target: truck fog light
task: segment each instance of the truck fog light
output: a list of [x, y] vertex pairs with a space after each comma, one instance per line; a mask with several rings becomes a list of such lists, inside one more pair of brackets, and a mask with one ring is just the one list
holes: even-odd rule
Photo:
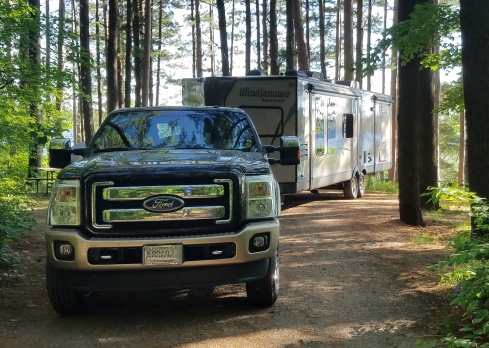
[[73, 245], [71, 243], [64, 241], [56, 241], [54, 245], [54, 250], [56, 258], [61, 260], [65, 260], [69, 261], [74, 260], [75, 252]]
[[249, 251], [251, 252], [255, 252], [267, 250], [269, 247], [269, 234], [267, 233], [261, 233], [263, 234], [258, 234], [253, 236], [250, 240], [249, 247]]

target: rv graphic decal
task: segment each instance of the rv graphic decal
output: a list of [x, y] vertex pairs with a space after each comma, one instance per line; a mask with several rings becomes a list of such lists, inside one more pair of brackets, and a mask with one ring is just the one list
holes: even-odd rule
[[262, 101], [268, 101], [264, 99], [264, 98], [289, 98], [292, 92], [290, 91], [271, 90], [257, 89], [252, 89], [248, 87], [244, 88], [240, 88], [239, 92], [239, 96], [242, 97], [256, 97], [264, 100]]

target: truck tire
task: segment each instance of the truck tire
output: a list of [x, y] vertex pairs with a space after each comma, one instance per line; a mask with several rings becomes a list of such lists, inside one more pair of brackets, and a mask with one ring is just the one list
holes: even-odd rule
[[365, 177], [363, 173], [359, 173], [358, 178], [357, 176], [358, 188], [358, 192], [357, 197], [359, 198], [364, 197], [366, 190]]
[[48, 296], [52, 306], [60, 315], [73, 315], [83, 313], [85, 301], [81, 292], [68, 289], [62, 283], [59, 270], [54, 268], [47, 263], [46, 266], [46, 284]]
[[358, 197], [358, 183], [356, 175], [353, 175], [353, 176], [350, 180], [343, 182], [343, 190], [345, 198], [350, 199], [354, 199]]
[[270, 259], [268, 272], [264, 278], [256, 281], [246, 283], [246, 290], [248, 302], [253, 305], [264, 306], [270, 306], [274, 304], [277, 299], [279, 291], [279, 259], [278, 250], [276, 250], [274, 256]]

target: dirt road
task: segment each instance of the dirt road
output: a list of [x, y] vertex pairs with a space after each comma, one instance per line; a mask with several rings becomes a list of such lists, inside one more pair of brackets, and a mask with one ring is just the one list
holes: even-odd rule
[[[26, 271], [6, 282], [0, 290], [0, 347], [7, 347], [200, 347], [353, 347], [371, 348], [414, 347], [417, 337], [434, 330], [432, 325], [444, 293], [437, 285], [437, 275], [426, 269], [438, 260], [445, 251], [442, 244], [421, 245], [412, 243], [412, 236], [421, 233], [420, 229], [406, 226], [399, 222], [397, 195], [367, 193], [361, 200], [345, 200], [338, 191], [324, 191], [319, 195], [308, 193], [289, 196], [283, 208], [280, 254], [280, 297], [272, 308], [251, 308], [246, 304], [244, 285], [223, 286], [210, 290], [164, 291], [101, 295], [92, 301], [90, 312], [82, 316], [60, 317], [50, 307], [44, 285], [45, 256], [43, 234], [44, 226], [28, 238], [28, 242], [18, 246], [28, 261]], [[443, 234], [451, 228], [428, 222], [426, 233]], [[43, 222], [45, 210], [39, 210], [35, 213]]]

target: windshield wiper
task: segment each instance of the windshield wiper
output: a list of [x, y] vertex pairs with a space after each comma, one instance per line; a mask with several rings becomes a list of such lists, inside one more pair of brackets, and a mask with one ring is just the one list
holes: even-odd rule
[[118, 147], [99, 149], [94, 149], [93, 152], [96, 153], [112, 152], [121, 151], [128, 151], [137, 150], [140, 148], [133, 147], [129, 147], [123, 146], [125, 147]]

